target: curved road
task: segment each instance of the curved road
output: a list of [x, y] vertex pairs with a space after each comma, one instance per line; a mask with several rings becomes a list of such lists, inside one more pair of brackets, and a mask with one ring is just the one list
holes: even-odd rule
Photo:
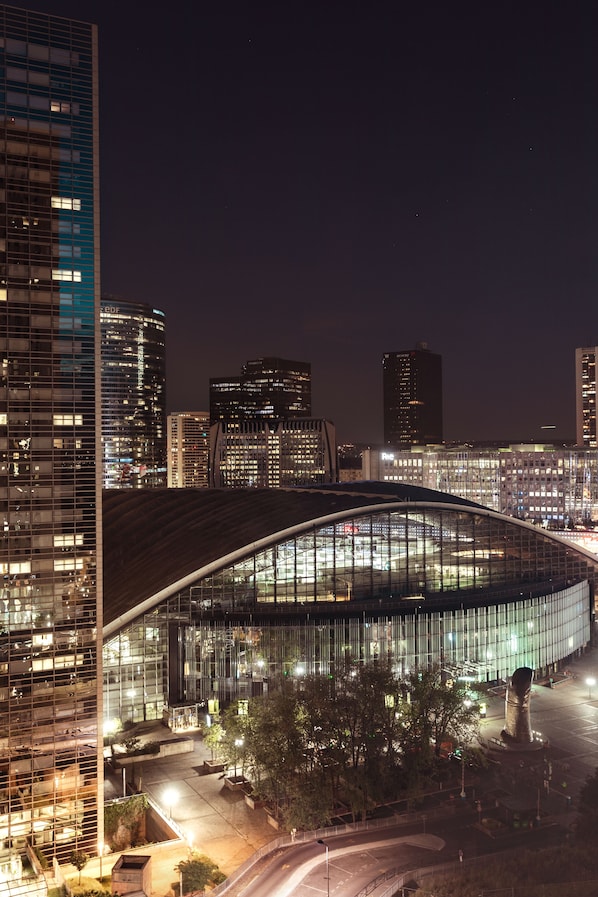
[[355, 894], [382, 872], [404, 865], [405, 869], [429, 864], [429, 851], [437, 852], [443, 849], [445, 841], [436, 835], [419, 833], [405, 834], [405, 824], [383, 830], [345, 834], [325, 839], [329, 849], [327, 865], [325, 847], [317, 842], [294, 845], [274, 857], [262, 872], [255, 871], [251, 880], [247, 877], [226, 893], [246, 897], [311, 897], [334, 895]]

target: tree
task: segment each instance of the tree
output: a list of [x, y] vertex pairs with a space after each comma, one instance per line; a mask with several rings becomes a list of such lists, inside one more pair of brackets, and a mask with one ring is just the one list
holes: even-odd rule
[[142, 840], [144, 829], [143, 825], [146, 811], [149, 804], [145, 793], [131, 796], [125, 800], [106, 805], [104, 815], [104, 837], [114, 850], [122, 850], [134, 845]]
[[213, 763], [220, 754], [222, 740], [224, 732], [222, 725], [218, 722], [213, 722], [211, 726], [208, 728], [204, 738], [205, 743], [207, 744], [211, 751], [211, 757]]
[[450, 738], [463, 746], [473, 742], [479, 731], [479, 716], [477, 707], [469, 700], [467, 686], [458, 682], [449, 684], [444, 681], [440, 669], [436, 667], [429, 670], [413, 672], [407, 681], [410, 709], [409, 718], [412, 724], [412, 735], [417, 733], [422, 749], [432, 748], [435, 755], [439, 756], [443, 742]]
[[334, 724], [336, 728], [334, 737], [337, 748], [343, 747], [346, 752], [346, 768], [342, 776], [353, 815], [361, 815], [363, 819], [371, 805], [383, 798], [383, 785], [396, 781], [402, 733], [401, 685], [393, 671], [390, 659], [381, 659], [369, 664], [351, 663], [336, 682]]
[[79, 850], [73, 850], [70, 855], [70, 861], [73, 866], [78, 870], [79, 874], [79, 885], [81, 882], [81, 872], [89, 860], [90, 858], [88, 854], [83, 851]]
[[217, 884], [224, 880], [225, 877], [217, 865], [208, 857], [196, 851], [191, 851], [188, 859], [180, 862], [174, 867], [181, 877], [182, 889], [181, 895], [203, 889], [210, 883]]

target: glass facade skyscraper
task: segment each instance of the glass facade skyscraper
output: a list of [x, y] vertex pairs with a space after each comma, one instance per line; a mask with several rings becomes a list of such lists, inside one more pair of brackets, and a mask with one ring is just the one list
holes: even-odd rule
[[105, 488], [164, 487], [167, 481], [166, 449], [167, 445], [166, 424], [165, 317], [163, 312], [147, 304], [127, 301], [114, 297], [103, 297], [101, 302], [102, 412], [103, 483]]
[[96, 423], [99, 418], [99, 256], [97, 82], [97, 34], [93, 25], [0, 5], [1, 176], [0, 195], [0, 368], [0, 498], [2, 529], [0, 564], [3, 578], [0, 611], [0, 845], [23, 850], [26, 839], [64, 860], [75, 847], [95, 853], [98, 827], [102, 825], [101, 755], [97, 734], [102, 626], [97, 538], [101, 509]]

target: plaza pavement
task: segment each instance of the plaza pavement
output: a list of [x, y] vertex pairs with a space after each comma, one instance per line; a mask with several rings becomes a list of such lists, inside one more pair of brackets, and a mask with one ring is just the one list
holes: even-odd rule
[[[178, 797], [171, 805], [172, 818], [182, 835], [182, 840], [143, 848], [135, 852], [152, 853], [153, 881], [151, 897], [174, 897], [178, 892], [175, 865], [188, 856], [189, 844], [208, 855], [228, 876], [261, 847], [279, 835], [268, 823], [263, 810], [252, 810], [246, 805], [242, 794], [228, 791], [219, 773], [204, 774], [203, 761], [209, 758], [209, 752], [198, 733], [190, 733], [194, 746], [193, 752], [148, 760], [136, 765], [135, 775], [142, 777], [142, 789], [168, 813], [166, 791], [173, 788]], [[552, 800], [565, 802], [569, 795], [573, 798], [587, 777], [598, 768], [598, 650], [592, 649], [569, 666], [572, 676], [552, 689], [540, 684], [534, 684], [531, 705], [532, 726], [548, 740], [553, 767]], [[482, 736], [491, 743], [491, 738], [499, 738], [504, 722], [504, 697], [496, 696], [489, 700], [487, 717], [482, 723]], [[167, 740], [174, 737], [164, 726], [156, 725], [151, 727], [139, 726], [139, 733], [143, 740]], [[107, 800], [122, 796], [122, 780], [120, 772], [106, 777], [105, 796]], [[97, 875], [100, 871], [98, 858], [90, 861], [83, 874]], [[104, 874], [108, 872], [120, 854], [104, 857], [102, 862]], [[592, 689], [585, 682], [590, 677], [596, 677], [597, 683]], [[504, 755], [496, 751], [495, 756], [504, 761]], [[525, 762], [535, 762], [530, 755]]]

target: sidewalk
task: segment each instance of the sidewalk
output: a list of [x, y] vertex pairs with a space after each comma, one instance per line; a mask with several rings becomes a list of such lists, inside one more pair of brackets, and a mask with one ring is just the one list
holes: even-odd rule
[[[193, 740], [194, 748], [192, 752], [145, 760], [135, 764], [135, 778], [141, 777], [143, 790], [168, 814], [170, 810], [175, 826], [181, 830], [184, 841], [144, 847], [134, 852], [152, 854], [152, 897], [171, 897], [178, 892], [177, 877], [174, 867], [180, 860], [187, 859], [190, 846], [211, 858], [226, 875], [230, 875], [261, 846], [276, 838], [279, 833], [268, 823], [263, 810], [252, 810], [245, 803], [243, 794], [225, 789], [221, 773], [204, 774], [203, 761], [210, 758], [210, 752], [197, 732], [191, 732], [186, 736]], [[166, 741], [176, 737], [161, 724], [138, 726], [138, 733], [142, 741]], [[105, 800], [122, 797], [122, 773], [118, 771], [108, 776], [105, 781]], [[120, 854], [103, 858], [103, 871], [106, 875]], [[86, 871], [99, 873], [99, 859], [95, 859], [86, 866]], [[170, 791], [177, 797], [166, 796]]]

